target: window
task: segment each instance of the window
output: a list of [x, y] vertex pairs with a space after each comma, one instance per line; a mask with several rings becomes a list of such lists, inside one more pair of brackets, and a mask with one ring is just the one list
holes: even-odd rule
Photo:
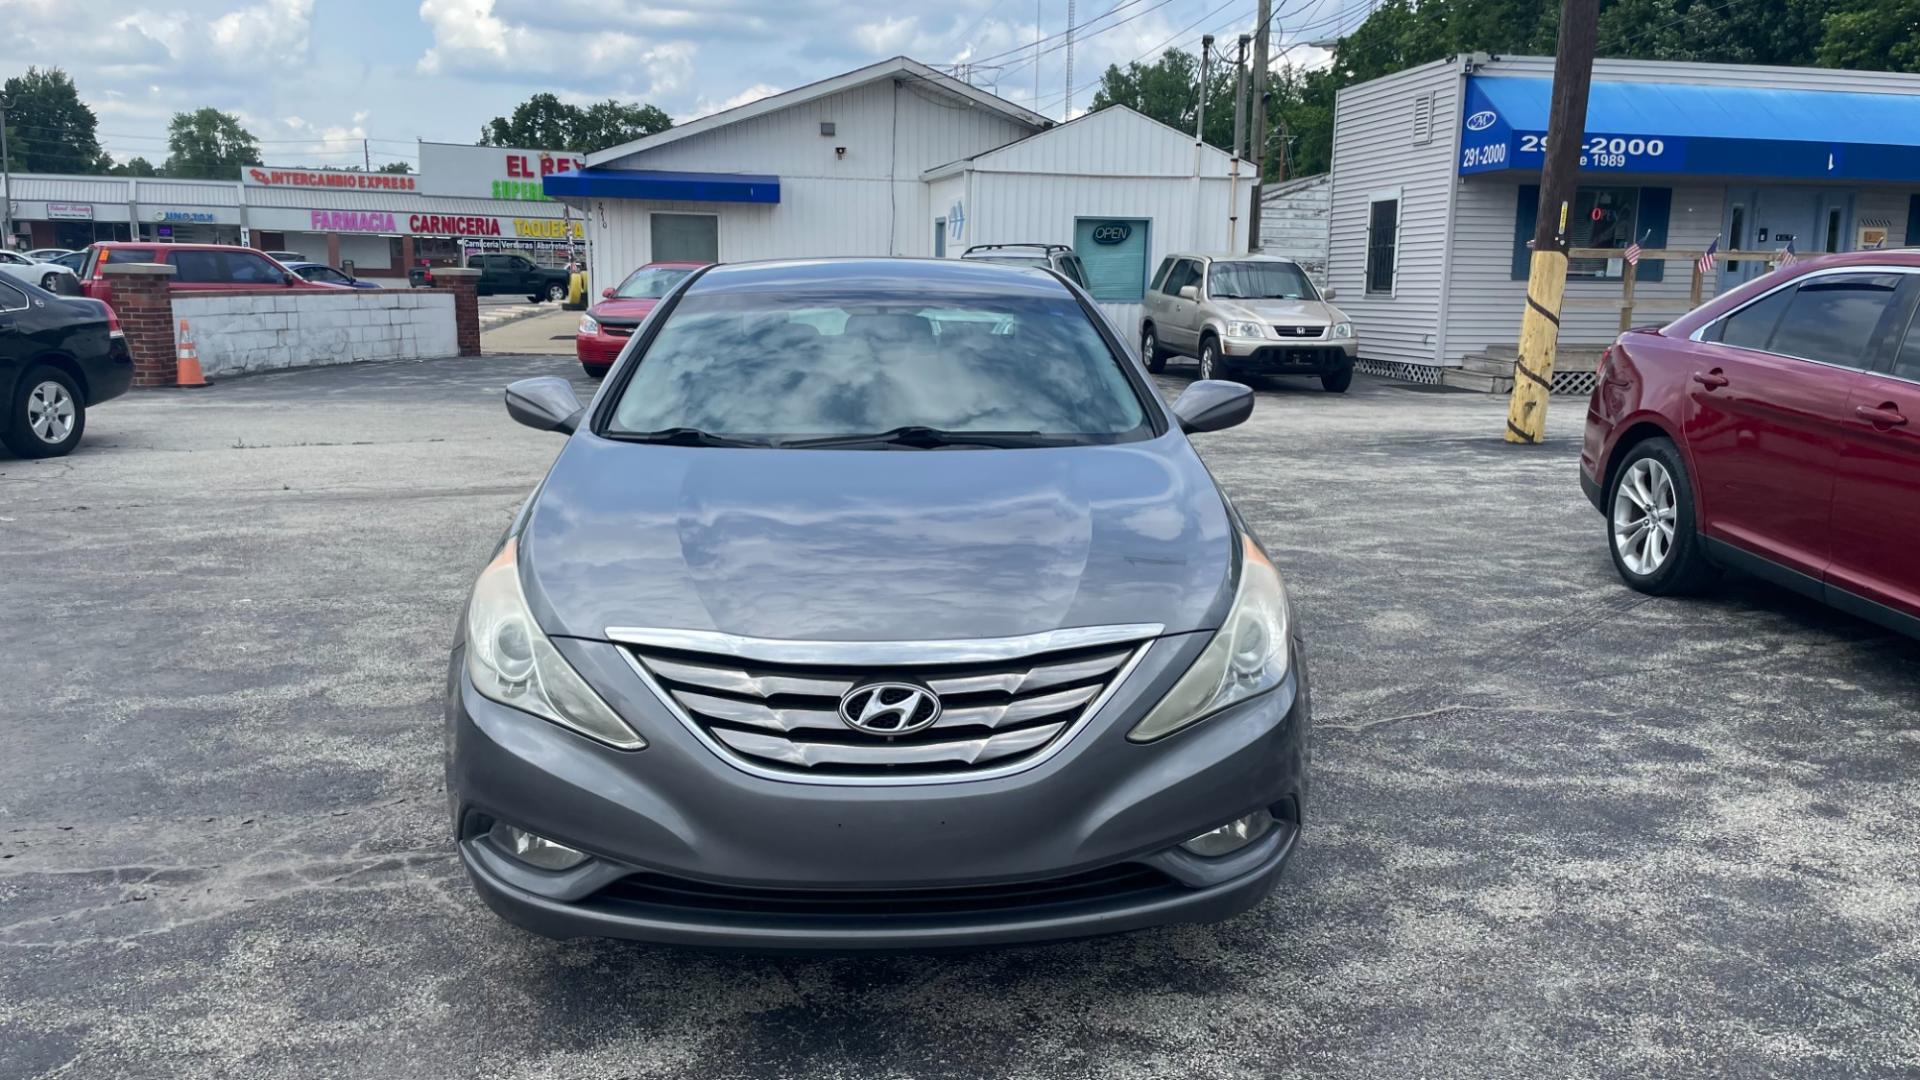
[[1839, 251], [1840, 237], [1842, 226], [1842, 212], [1838, 207], [1829, 211], [1827, 221], [1827, 228], [1825, 240], [1825, 251], [1829, 253], [1835, 253]]
[[[1735, 204], [1731, 209], [1729, 231], [1729, 249], [1734, 250], [1745, 250], [1745, 206]], [[1725, 264], [1726, 271], [1737, 271], [1740, 265], [1739, 260], [1728, 260]]]
[[1793, 290], [1793, 295], [1775, 331], [1768, 351], [1855, 368], [1866, 368], [1874, 333], [1887, 310], [1900, 283], [1901, 275], [1864, 273], [1826, 276], [1808, 280]]
[[955, 294], [951, 302], [932, 307], [924, 291], [912, 285], [788, 289], [775, 291], [689, 290], [668, 316], [639, 361], [614, 410], [610, 434], [660, 431], [681, 426], [752, 441], [879, 433], [907, 425], [976, 433], [1035, 433], [1034, 442], [1115, 442], [1148, 436], [1148, 414], [1117, 356], [1075, 300], [1067, 296]]
[[1365, 272], [1365, 293], [1392, 296], [1396, 283], [1397, 237], [1399, 218], [1399, 199], [1397, 194], [1390, 198], [1377, 198], [1370, 202], [1369, 209]]
[[1902, 344], [1894, 359], [1891, 372], [1894, 376], [1916, 382], [1920, 382], [1920, 313], [1916, 313], [1908, 327]]
[[704, 264], [718, 262], [717, 215], [654, 213], [650, 215], [652, 262], [690, 262]]
[[947, 218], [937, 216], [934, 220], [933, 253], [935, 258], [945, 258], [947, 253]]
[[1089, 294], [1097, 301], [1120, 303], [1139, 303], [1143, 298], [1148, 275], [1151, 222], [1147, 219], [1081, 218], [1075, 221], [1074, 248], [1081, 260]]
[[1173, 258], [1169, 257], [1162, 260], [1155, 274], [1150, 287], [1151, 291], [1164, 292], [1164, 285], [1174, 262]]
[[1783, 289], [1736, 311], [1725, 318], [1718, 324], [1715, 339], [1726, 345], [1763, 351], [1768, 349], [1773, 333], [1789, 303], [1792, 290]]
[[1317, 294], [1299, 267], [1291, 263], [1262, 261], [1230, 262], [1215, 261], [1209, 268], [1206, 293], [1212, 299], [1269, 299], [1318, 300]]
[[[1571, 247], [1626, 249], [1636, 236], [1640, 189], [1631, 187], [1584, 188], [1577, 189], [1568, 222], [1568, 242]], [[1617, 278], [1622, 274], [1623, 259], [1577, 258], [1569, 260], [1568, 277]]]
[[0, 310], [20, 310], [25, 309], [29, 306], [25, 293], [4, 281], [0, 281]]
[[178, 250], [168, 253], [168, 261], [174, 265], [176, 272], [173, 282], [181, 284], [223, 284], [225, 280], [219, 252], [198, 250]]
[[528, 259], [518, 256], [503, 256], [500, 260], [504, 269], [516, 272], [526, 272], [534, 269], [533, 265]]
[[1194, 260], [1180, 259], [1175, 261], [1170, 271], [1165, 278], [1161, 290], [1165, 295], [1178, 297], [1181, 289], [1189, 285], [1197, 287], [1200, 282], [1201, 275], [1198, 264]]
[[639, 269], [630, 274], [615, 290], [615, 295], [622, 298], [658, 299], [664, 297], [671, 289], [692, 272], [691, 268], [658, 267]]
[[1062, 273], [1084, 289], [1090, 287], [1083, 263], [1077, 256], [1070, 255], [1063, 258], [1061, 266]]
[[233, 284], [254, 285], [285, 284], [285, 274], [264, 256], [239, 252], [228, 252], [223, 254], [226, 267], [225, 279]]

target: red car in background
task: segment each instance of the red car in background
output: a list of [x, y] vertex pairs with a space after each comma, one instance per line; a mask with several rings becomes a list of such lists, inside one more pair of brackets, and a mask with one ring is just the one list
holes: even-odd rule
[[112, 304], [112, 280], [102, 269], [111, 262], [167, 263], [175, 268], [175, 274], [168, 279], [170, 290], [176, 293], [202, 291], [227, 291], [336, 290], [344, 287], [307, 281], [257, 249], [233, 245], [120, 242], [99, 242], [89, 247], [79, 278], [83, 295]]
[[1809, 259], [1747, 283], [1663, 328], [1628, 331], [1603, 355], [1589, 408], [1582, 455], [1582, 487], [1607, 520], [1609, 544], [1617, 570], [1631, 587], [1653, 594], [1683, 593], [1704, 587], [1719, 566], [1747, 571], [1910, 635], [1920, 631], [1920, 496], [1920, 250], [1853, 253]]
[[580, 321], [576, 336], [576, 354], [587, 375], [598, 378], [606, 374], [639, 325], [665, 295], [690, 273], [705, 264], [678, 262], [649, 263], [634, 271], [619, 286], [603, 290], [604, 300], [588, 309]]

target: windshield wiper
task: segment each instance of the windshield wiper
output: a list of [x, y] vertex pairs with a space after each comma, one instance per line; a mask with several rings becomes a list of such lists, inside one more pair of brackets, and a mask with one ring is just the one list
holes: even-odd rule
[[784, 440], [774, 444], [780, 448], [848, 448], [866, 446], [897, 446], [917, 448], [937, 448], [957, 446], [973, 446], [1000, 448], [1064, 445], [1063, 440], [1049, 437], [1037, 431], [992, 431], [988, 432], [952, 431], [917, 425], [907, 425], [880, 432], [826, 436]]
[[607, 438], [623, 441], [669, 445], [715, 447], [768, 447], [769, 443], [762, 441], [740, 439], [711, 433], [695, 428], [681, 426], [646, 432], [632, 432], [610, 431], [605, 434]]

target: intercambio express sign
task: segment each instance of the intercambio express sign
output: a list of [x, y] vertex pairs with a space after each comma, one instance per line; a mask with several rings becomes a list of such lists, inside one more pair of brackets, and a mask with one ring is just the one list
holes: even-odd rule
[[416, 179], [413, 175], [324, 170], [248, 168], [243, 172], [246, 183], [263, 186], [360, 190], [411, 191], [416, 190]]

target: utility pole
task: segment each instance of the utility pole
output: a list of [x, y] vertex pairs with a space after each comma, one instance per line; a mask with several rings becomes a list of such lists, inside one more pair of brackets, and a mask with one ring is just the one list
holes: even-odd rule
[[1235, 106], [1232, 153], [1236, 160], [1242, 157], [1245, 144], [1246, 82], [1247, 51], [1251, 39], [1251, 35], [1243, 34], [1238, 36], [1235, 85]]
[[1261, 245], [1262, 193], [1266, 174], [1269, 113], [1267, 88], [1273, 13], [1271, 0], [1259, 0], [1255, 34], [1251, 97], [1256, 107], [1253, 119], [1253, 136], [1256, 167], [1249, 216], [1249, 251], [1260, 251]]
[[1033, 98], [1035, 110], [1039, 108], [1040, 91], [1041, 43], [1041, 26], [1043, 18], [1043, 8], [1044, 0], [1036, 0], [1036, 15], [1034, 49], [1034, 71], [1033, 75], [1034, 87]]
[[1551, 97], [1547, 141], [1525, 306], [1520, 334], [1515, 379], [1504, 438], [1508, 443], [1533, 444], [1543, 441], [1568, 264], [1567, 224], [1570, 207], [1577, 186], [1580, 146], [1584, 139], [1593, 58], [1596, 49], [1598, 0], [1563, 0]]
[[1063, 122], [1072, 119], [1073, 93], [1073, 37], [1075, 18], [1075, 0], [1067, 0], [1065, 40], [1065, 75], [1066, 97], [1062, 117]]
[[363, 137], [363, 161], [366, 172], [371, 173], [372, 171], [370, 157], [369, 140]]
[[1204, 129], [1208, 76], [1214, 38], [1210, 33], [1202, 37], [1202, 50], [1197, 97], [1195, 140], [1196, 152], [1196, 174], [1197, 176], [1201, 149], [1204, 144]]
[[6, 140], [6, 111], [11, 105], [10, 98], [0, 93], [0, 247], [11, 249], [13, 242], [13, 220], [11, 216], [10, 171], [10, 158]]

